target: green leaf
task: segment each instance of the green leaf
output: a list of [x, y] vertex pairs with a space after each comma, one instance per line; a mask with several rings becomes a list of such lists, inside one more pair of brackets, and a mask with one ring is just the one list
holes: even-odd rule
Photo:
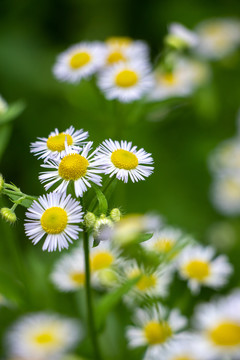
[[8, 110], [2, 114], [0, 114], [0, 126], [4, 125], [12, 121], [22, 113], [26, 106], [24, 102], [20, 101], [17, 102], [9, 106]]
[[96, 323], [98, 330], [102, 329], [103, 325], [108, 313], [115, 307], [122, 298], [123, 295], [129, 292], [134, 285], [139, 281], [140, 277], [141, 276], [138, 276], [131, 279], [130, 279], [121, 286], [114, 291], [104, 296], [98, 304], [96, 308]]
[[[21, 203], [21, 205], [27, 208], [29, 208], [32, 204], [33, 200], [29, 199], [24, 199]], [[14, 201], [16, 201], [22, 197], [22, 195], [10, 194], [12, 195], [8, 194], [7, 196]]]
[[96, 194], [99, 205], [98, 207], [100, 215], [101, 214], [106, 214], [108, 209], [108, 204], [107, 200], [105, 196], [98, 186], [92, 184], [92, 188], [93, 188]]

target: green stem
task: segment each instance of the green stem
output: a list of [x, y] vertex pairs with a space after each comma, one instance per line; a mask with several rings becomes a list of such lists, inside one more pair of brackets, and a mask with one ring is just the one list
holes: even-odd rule
[[35, 200], [38, 198], [34, 196], [27, 195], [21, 192], [17, 192], [12, 190], [3, 189], [3, 194], [10, 195], [10, 196], [13, 195], [19, 196], [25, 198], [23, 199]]
[[86, 299], [88, 315], [88, 320], [89, 334], [92, 342], [94, 353], [94, 359], [97, 360], [101, 360], [96, 330], [95, 328], [94, 313], [91, 290], [90, 281], [90, 272], [89, 251], [89, 237], [87, 231], [84, 230], [83, 233], [84, 252], [85, 260], [85, 281]]

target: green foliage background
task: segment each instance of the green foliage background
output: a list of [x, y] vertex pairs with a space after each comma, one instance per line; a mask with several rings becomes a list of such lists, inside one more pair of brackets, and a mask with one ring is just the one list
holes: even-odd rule
[[[13, 181], [24, 192], [37, 195], [45, 192], [38, 180], [39, 163], [29, 152], [29, 144], [37, 138], [46, 136], [56, 127], [63, 130], [72, 125], [89, 131], [91, 140], [97, 145], [106, 138], [122, 137], [153, 153], [156, 171], [147, 181], [136, 184], [119, 184], [111, 206], [121, 206], [124, 212], [143, 212], [154, 210], [165, 216], [169, 223], [181, 227], [204, 243], [208, 243], [208, 229], [214, 222], [226, 220], [214, 210], [209, 200], [209, 187], [212, 180], [207, 168], [207, 156], [221, 140], [234, 136], [236, 132], [236, 116], [240, 103], [239, 68], [240, 52], [223, 61], [213, 64], [213, 78], [211, 86], [182, 101], [173, 108], [166, 108], [149, 116], [142, 116], [139, 122], [124, 130], [125, 115], [130, 111], [130, 106], [125, 106], [115, 117], [110, 104], [106, 105], [101, 94], [87, 81], [77, 86], [60, 83], [54, 79], [51, 70], [57, 54], [72, 44], [84, 40], [104, 40], [108, 36], [121, 35], [146, 40], [151, 47], [153, 59], [162, 48], [163, 37], [166, 33], [168, 24], [175, 20], [191, 28], [201, 20], [212, 17], [236, 16], [240, 9], [239, 0], [222, 1], [184, 0], [153, 1], [133, 0], [84, 0], [44, 0], [40, 1], [20, 0], [1, 0], [0, 8], [0, 92], [10, 104], [20, 100], [25, 101], [26, 109], [13, 124], [8, 144], [0, 161], [0, 171], [8, 182]], [[24, 209], [18, 209], [19, 222], [12, 227], [0, 221], [0, 290], [16, 288], [19, 293], [25, 291], [24, 298], [28, 300], [19, 308], [0, 310], [0, 334], [20, 314], [28, 311], [53, 310], [74, 316], [79, 310], [84, 317], [84, 309], [80, 295], [63, 295], [54, 290], [48, 279], [48, 273], [59, 254], [42, 253], [40, 244], [34, 248], [23, 232]], [[123, 359], [125, 354], [124, 326], [130, 316], [121, 305], [117, 314], [111, 314], [102, 341], [106, 358]], [[239, 285], [240, 227], [238, 217], [227, 221], [233, 226], [236, 239], [235, 245], [227, 251], [236, 270], [228, 288]], [[186, 313], [192, 311], [184, 308], [184, 302], [190, 296], [186, 286], [177, 282], [172, 289], [171, 304], [178, 304]], [[11, 282], [27, 281], [27, 289], [22, 289], [21, 285], [10, 287]], [[204, 291], [202, 298], [208, 299], [213, 292]], [[8, 202], [2, 198], [0, 206], [10, 206]], [[133, 351], [131, 359], [140, 358]], [[88, 340], [81, 348], [88, 349]], [[16, 300], [19, 294], [9, 294]], [[199, 300], [193, 299], [192, 304]]]

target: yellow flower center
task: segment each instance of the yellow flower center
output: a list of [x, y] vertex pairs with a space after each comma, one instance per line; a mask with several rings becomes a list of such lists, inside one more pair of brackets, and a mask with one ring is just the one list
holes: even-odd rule
[[209, 335], [211, 339], [216, 345], [221, 346], [233, 346], [240, 345], [240, 325], [236, 323], [229, 321], [225, 321], [220, 324], [214, 328], [209, 332]]
[[167, 85], [175, 85], [177, 81], [176, 82], [176, 78], [173, 73], [169, 72], [170, 73], [166, 73], [162, 76], [161, 80], [162, 78], [163, 83], [165, 83]]
[[114, 260], [114, 256], [111, 253], [107, 252], [99, 252], [92, 256], [91, 263], [91, 267], [93, 271], [95, 271], [110, 267]]
[[173, 358], [173, 360], [195, 360], [191, 357], [187, 356], [183, 355], [184, 356], [178, 356]]
[[111, 52], [108, 56], [107, 61], [109, 64], [113, 64], [120, 61], [126, 61], [126, 59], [124, 55], [119, 51], [115, 51]]
[[210, 267], [208, 263], [204, 261], [200, 260], [192, 260], [185, 266], [185, 270], [189, 277], [197, 280], [200, 281], [204, 280], [205, 278], [209, 276], [210, 272]]
[[137, 283], [136, 285], [137, 289], [141, 291], [145, 291], [155, 287], [157, 282], [156, 276], [152, 274], [150, 275], [143, 274], [140, 279]]
[[47, 333], [42, 333], [37, 335], [35, 338], [36, 343], [42, 345], [47, 345], [55, 340], [54, 339], [53, 334], [45, 332]]
[[114, 46], [128, 46], [132, 43], [132, 39], [128, 37], [111, 37], [106, 40], [107, 45], [108, 44]]
[[161, 238], [155, 242], [154, 247], [155, 250], [161, 253], [167, 253], [173, 248], [174, 242], [172, 239], [162, 238]]
[[73, 140], [72, 136], [68, 134], [61, 133], [59, 134], [54, 136], [50, 136], [47, 141], [47, 146], [49, 150], [53, 151], [57, 151], [59, 152], [65, 149], [65, 141], [67, 138], [67, 143], [68, 145], [72, 145], [73, 144]]
[[228, 196], [235, 198], [239, 198], [240, 194], [240, 184], [235, 181], [233, 180], [235, 179], [229, 179], [225, 181], [224, 186], [226, 192]]
[[67, 224], [68, 218], [67, 214], [65, 210], [59, 207], [52, 207], [45, 210], [45, 211], [42, 216], [40, 221], [43, 229], [46, 233], [51, 234], [58, 234], [62, 232], [66, 228]]
[[89, 63], [91, 60], [91, 55], [89, 53], [82, 51], [84, 52], [79, 52], [73, 55], [70, 59], [70, 64], [71, 68], [76, 69], [78, 69]]
[[84, 157], [78, 154], [69, 154], [64, 157], [60, 162], [58, 171], [61, 178], [68, 181], [71, 180], [76, 180], [86, 175], [88, 166], [89, 164], [88, 160]]
[[115, 167], [119, 168], [120, 169], [130, 170], [135, 169], [138, 165], [138, 159], [136, 155], [131, 152], [122, 149], [118, 149], [113, 152], [111, 156], [111, 160]]
[[163, 322], [151, 321], [144, 327], [144, 333], [148, 343], [152, 345], [164, 343], [172, 334], [172, 330], [167, 322]]
[[131, 70], [121, 70], [116, 76], [115, 81], [117, 86], [127, 88], [135, 85], [138, 81], [138, 76], [136, 72]]
[[84, 273], [76, 272], [72, 272], [70, 275], [71, 279], [78, 285], [83, 285], [85, 282], [85, 275]]

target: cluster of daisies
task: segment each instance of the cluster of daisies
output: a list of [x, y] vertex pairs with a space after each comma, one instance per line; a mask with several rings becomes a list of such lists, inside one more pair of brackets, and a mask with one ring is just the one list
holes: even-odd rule
[[[153, 173], [153, 160], [150, 154], [141, 149], [137, 150], [137, 146], [132, 146], [132, 142], [122, 141], [105, 140], [96, 150], [92, 151], [93, 142], [86, 142], [89, 133], [82, 130], [75, 130], [72, 126], [65, 131], [60, 133], [57, 129], [49, 134], [48, 138], [40, 138], [35, 142], [31, 144], [31, 152], [43, 160], [42, 167], [46, 170], [40, 173], [39, 178], [47, 191], [53, 187], [53, 192], [47, 194], [39, 197], [28, 210], [26, 214], [25, 230], [27, 235], [36, 245], [44, 236], [43, 250], [53, 251], [57, 249], [68, 248], [68, 244], [74, 240], [78, 239], [83, 223], [83, 215], [82, 207], [78, 198], [82, 196], [92, 186], [101, 186], [102, 178], [100, 174], [106, 174], [110, 177], [114, 177], [127, 183], [129, 179], [133, 182], [143, 180]], [[66, 193], [72, 191], [74, 197]]]
[[218, 145], [211, 155], [209, 159], [209, 168], [213, 175], [213, 183], [211, 189], [211, 199], [214, 205], [218, 211], [225, 215], [230, 216], [235, 216], [240, 214], [240, 138], [238, 133], [234, 138], [223, 141], [222, 143]]
[[[122, 102], [130, 102], [143, 98], [147, 101], [157, 101], [167, 98], [178, 96], [188, 96], [198, 87], [206, 83], [210, 77], [210, 70], [206, 60], [218, 60], [232, 53], [240, 45], [240, 22], [235, 19], [211, 19], [200, 23], [192, 32], [179, 23], [174, 23], [169, 26], [169, 32], [165, 39], [166, 46], [172, 50], [168, 55], [159, 61], [153, 70], [150, 60], [150, 52], [147, 44], [142, 41], [135, 41], [126, 37], [112, 37], [103, 42], [81, 42], [71, 47], [59, 55], [53, 69], [53, 73], [58, 80], [77, 84], [83, 79], [96, 75], [98, 86], [109, 100], [116, 99]], [[185, 54], [186, 49], [190, 50], [190, 56]]]

